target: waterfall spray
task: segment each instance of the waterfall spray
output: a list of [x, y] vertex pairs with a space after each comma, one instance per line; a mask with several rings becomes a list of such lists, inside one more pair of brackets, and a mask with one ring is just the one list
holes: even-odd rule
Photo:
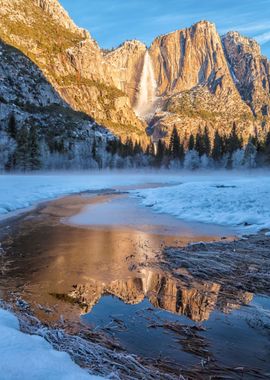
[[154, 70], [151, 58], [148, 49], [145, 54], [143, 68], [139, 85], [139, 91], [137, 99], [137, 103], [135, 109], [138, 116], [146, 120], [150, 118], [153, 113], [153, 107], [156, 101], [156, 95], [157, 85], [154, 74]]

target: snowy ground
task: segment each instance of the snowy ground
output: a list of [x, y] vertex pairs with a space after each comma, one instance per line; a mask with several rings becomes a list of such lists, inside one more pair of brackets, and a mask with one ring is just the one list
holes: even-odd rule
[[27, 175], [0, 175], [0, 217], [11, 212], [29, 207], [39, 202], [46, 200], [55, 198], [64, 195], [89, 190], [97, 190], [117, 186], [138, 185], [146, 183], [165, 182], [171, 182], [180, 181], [179, 175], [169, 175], [169, 176], [149, 174], [130, 174], [126, 173], [120, 174], [103, 173], [101, 174], [71, 174]]
[[139, 198], [143, 205], [150, 207], [157, 213], [166, 213], [187, 221], [216, 224], [226, 226], [237, 227], [241, 232], [245, 231], [249, 233], [256, 232], [264, 228], [270, 228], [270, 176], [263, 174], [257, 175], [255, 171], [252, 175], [224, 175], [224, 177], [218, 176], [186, 176], [181, 179], [182, 184], [176, 186], [163, 188], [135, 190], [132, 194]]
[[264, 228], [270, 228], [270, 176], [265, 173], [254, 171], [249, 174], [241, 172], [223, 172], [196, 174], [181, 171], [175, 174], [168, 172], [152, 173], [154, 172], [131, 174], [125, 171], [118, 174], [105, 173], [97, 174], [80, 174], [20, 175], [0, 175], [0, 217], [8, 216], [12, 212], [29, 207], [41, 201], [58, 197], [62, 195], [88, 190], [96, 190], [118, 186], [137, 185], [149, 183], [179, 184], [175, 186], [170, 186], [153, 189], [143, 189], [134, 191], [133, 196], [138, 197], [144, 206], [152, 206], [152, 210], [158, 213], [166, 213], [183, 220], [237, 227], [245, 227], [246, 232], [254, 232]]
[[67, 353], [55, 351], [44, 338], [34, 335], [28, 335], [19, 331], [19, 323], [17, 319], [14, 315], [7, 311], [0, 309], [0, 376], [1, 380], [43, 380], [47, 379], [52, 380], [97, 380], [102, 378], [89, 375], [86, 371], [77, 366], [71, 359]]

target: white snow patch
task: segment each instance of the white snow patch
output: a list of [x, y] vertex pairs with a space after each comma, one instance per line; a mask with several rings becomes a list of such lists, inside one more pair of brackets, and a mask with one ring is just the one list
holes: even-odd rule
[[25, 334], [19, 331], [19, 323], [17, 318], [11, 313], [5, 310], [0, 309], [0, 376], [1, 380], [43, 380], [47, 379], [54, 380], [97, 380], [102, 378], [96, 376], [92, 376], [75, 364], [67, 353], [55, 351], [52, 347], [45, 339], [39, 336]]
[[238, 178], [235, 176], [213, 177], [187, 176], [182, 177], [182, 184], [172, 187], [139, 190], [133, 192], [134, 196], [138, 197], [145, 206], [151, 206], [154, 211], [160, 213], [166, 213], [187, 221], [208, 223], [236, 227], [242, 231], [255, 232], [265, 228], [270, 228], [270, 177], [265, 175], [260, 175], [244, 176], [239, 173]]

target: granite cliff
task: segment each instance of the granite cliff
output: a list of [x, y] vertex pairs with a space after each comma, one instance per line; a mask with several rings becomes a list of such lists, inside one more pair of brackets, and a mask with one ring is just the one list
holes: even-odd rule
[[259, 45], [254, 40], [243, 37], [238, 33], [231, 32], [220, 38], [214, 24], [207, 21], [201, 21], [188, 28], [157, 37], [149, 48], [139, 41], [127, 41], [117, 48], [110, 51], [102, 50], [88, 32], [77, 27], [57, 0], [0, 0], [0, 38], [6, 43], [20, 50], [37, 66], [62, 100], [75, 110], [83, 112], [105, 126], [116, 135], [125, 139], [129, 137], [147, 142], [145, 130], [148, 124], [148, 133], [154, 141], [163, 138], [168, 139], [173, 127], [176, 126], [181, 136], [187, 136], [208, 125], [211, 136], [217, 128], [223, 134], [229, 134], [234, 121], [237, 126], [237, 131], [245, 140], [256, 130], [263, 135], [270, 127], [270, 64], [266, 57], [262, 57]]

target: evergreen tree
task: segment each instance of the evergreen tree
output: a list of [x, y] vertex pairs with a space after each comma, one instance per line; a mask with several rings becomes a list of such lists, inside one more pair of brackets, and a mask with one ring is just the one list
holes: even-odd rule
[[28, 130], [26, 127], [22, 127], [17, 133], [17, 137], [16, 139], [17, 143], [17, 147], [15, 152], [15, 156], [16, 168], [26, 171], [29, 168], [30, 164], [29, 144], [28, 141], [29, 135]]
[[200, 127], [196, 135], [195, 149], [198, 153], [200, 157], [201, 156], [206, 153], [205, 152], [204, 139], [201, 130], [201, 128]]
[[162, 164], [164, 158], [165, 150], [165, 143], [161, 140], [159, 140], [157, 146], [157, 152], [155, 158], [155, 166], [160, 167]]
[[133, 143], [131, 139], [132, 138], [127, 138], [126, 142], [123, 146], [123, 151], [122, 156], [124, 157], [133, 156], [134, 146], [133, 148]]
[[141, 154], [143, 151], [141, 145], [141, 143], [136, 141], [135, 146], [134, 144], [134, 149], [133, 154], [136, 155]]
[[195, 139], [193, 134], [191, 134], [189, 138], [188, 146], [188, 150], [190, 151], [194, 149], [195, 145]]
[[222, 157], [223, 153], [223, 140], [221, 136], [220, 136], [218, 131], [215, 132], [213, 147], [212, 153], [212, 157], [215, 161], [219, 161]]
[[96, 162], [97, 160], [97, 146], [95, 136], [93, 141], [92, 148], [91, 154], [92, 152], [92, 157]]
[[33, 126], [31, 126], [29, 133], [29, 169], [31, 170], [35, 170], [40, 169], [41, 165], [40, 155], [40, 151], [39, 146], [37, 132], [35, 127]]
[[265, 142], [264, 145], [264, 150], [265, 160], [267, 164], [270, 164], [270, 132], [268, 132], [266, 136]]
[[242, 165], [243, 165], [248, 168], [255, 168], [256, 166], [256, 162], [257, 150], [255, 146], [251, 141], [251, 138], [250, 140], [246, 146], [245, 148], [243, 160]]
[[5, 166], [5, 170], [9, 171], [14, 169], [16, 166], [16, 157], [15, 153], [10, 153], [12, 154], [9, 154], [7, 162]]
[[175, 125], [175, 127], [173, 129], [170, 140], [169, 149], [170, 156], [173, 160], [174, 159], [182, 160], [183, 158], [184, 153], [184, 149], [181, 143], [180, 142], [180, 138], [177, 130]]
[[228, 139], [227, 140], [226, 147], [226, 151], [231, 155], [237, 150], [242, 148], [243, 143], [241, 138], [239, 138], [237, 132], [236, 125], [234, 122], [233, 125], [231, 133]]
[[113, 156], [117, 153], [118, 147], [118, 143], [117, 139], [111, 139], [113, 140], [109, 140], [106, 147], [107, 152], [112, 154]]
[[123, 157], [124, 151], [124, 144], [122, 143], [121, 136], [117, 141], [117, 154], [121, 157]]
[[210, 155], [211, 149], [211, 144], [209, 134], [209, 130], [207, 126], [206, 126], [204, 130], [203, 139], [202, 138], [203, 142], [204, 154], [206, 154], [208, 156]]
[[17, 132], [16, 121], [14, 114], [12, 113], [9, 118], [8, 124], [8, 128], [7, 131], [10, 137], [14, 139], [16, 139]]

